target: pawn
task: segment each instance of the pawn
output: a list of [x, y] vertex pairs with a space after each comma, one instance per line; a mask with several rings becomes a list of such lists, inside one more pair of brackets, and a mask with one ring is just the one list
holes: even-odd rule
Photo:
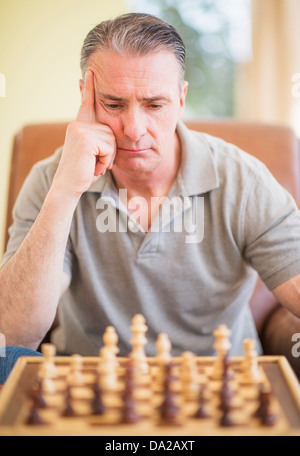
[[277, 416], [273, 413], [271, 411], [271, 400], [272, 394], [270, 390], [267, 390], [262, 387], [260, 390], [259, 395], [259, 405], [255, 413], [254, 412], [254, 416], [260, 419], [262, 424], [266, 426], [273, 426], [277, 421]]
[[251, 339], [245, 339], [243, 343], [245, 352], [245, 356], [244, 359], [242, 366], [244, 373], [245, 377], [247, 380], [255, 382], [259, 380], [261, 376], [261, 374], [258, 363], [257, 352], [255, 348], [255, 344], [256, 344], [255, 340]]
[[93, 415], [102, 415], [105, 413], [106, 409], [102, 397], [102, 390], [100, 385], [98, 381], [93, 385], [93, 389], [94, 395], [91, 401], [91, 406]]
[[80, 355], [74, 354], [71, 358], [71, 363], [70, 372], [68, 376], [68, 383], [72, 386], [82, 386], [84, 383], [84, 378], [82, 373], [83, 363], [82, 357]]
[[141, 374], [149, 374], [149, 367], [146, 356], [145, 351], [145, 347], [147, 340], [145, 335], [148, 329], [145, 319], [142, 314], [136, 314], [133, 318], [130, 328], [132, 335], [130, 342], [132, 346], [132, 350], [129, 356], [136, 362], [136, 366]]
[[66, 417], [75, 417], [76, 415], [75, 411], [72, 405], [71, 387], [68, 384], [66, 392], [65, 406], [61, 416]]
[[136, 388], [135, 377], [135, 371], [136, 369], [134, 360], [129, 359], [126, 365], [124, 384], [125, 385], [123, 395], [123, 405], [121, 422], [127, 424], [134, 424], [140, 421], [141, 417], [138, 410], [137, 402], [134, 396], [134, 392]]
[[56, 348], [54, 344], [47, 343], [43, 343], [41, 347], [42, 354], [44, 355], [43, 367], [47, 374], [47, 377], [52, 379], [57, 378], [58, 374], [55, 364]]
[[97, 370], [100, 376], [100, 383], [102, 388], [109, 391], [115, 390], [117, 388], [118, 376], [117, 368], [118, 366], [115, 355], [108, 347], [105, 346], [100, 349], [100, 356]]
[[107, 326], [105, 332], [103, 336], [103, 340], [104, 346], [108, 348], [111, 351], [112, 355], [113, 353], [116, 357], [119, 352], [118, 343], [118, 335], [114, 327], [112, 326]]
[[135, 424], [140, 421], [141, 417], [138, 411], [137, 406], [136, 400], [134, 398], [132, 392], [128, 390], [127, 392], [126, 389], [123, 395], [123, 402], [122, 417], [121, 422], [127, 424]]
[[156, 343], [157, 358], [160, 364], [165, 364], [171, 361], [172, 357], [171, 353], [172, 345], [170, 340], [167, 334], [163, 333], [160, 333], [157, 338]]
[[199, 387], [198, 403], [198, 407], [194, 417], [200, 419], [208, 418], [210, 416], [207, 412], [205, 408], [206, 401], [207, 401], [204, 394], [206, 389], [204, 385], [203, 385]]
[[198, 382], [198, 371], [196, 357], [192, 352], [187, 351], [182, 354], [182, 360], [180, 372], [180, 376], [182, 388], [182, 392], [186, 399], [192, 399], [197, 395], [199, 391]]
[[41, 348], [44, 356], [41, 366], [38, 373], [38, 378], [42, 380], [42, 388], [44, 393], [52, 394], [56, 393], [56, 388], [54, 380], [58, 377], [58, 373], [55, 364], [54, 360], [56, 353], [56, 347], [52, 344], [43, 344]]
[[41, 425], [46, 424], [42, 418], [40, 414], [38, 405], [34, 401], [31, 407], [29, 415], [26, 421], [26, 424], [29, 425]]
[[216, 359], [214, 369], [212, 376], [213, 379], [218, 380], [222, 378], [224, 366], [223, 365], [224, 358], [227, 356], [231, 347], [230, 336], [232, 331], [228, 329], [226, 325], [221, 325], [217, 327], [213, 333], [215, 340], [214, 348], [216, 351]]
[[162, 420], [171, 423], [175, 421], [177, 419], [179, 411], [179, 407], [175, 404], [174, 400], [174, 396], [172, 392], [170, 390], [166, 390], [168, 391], [165, 391], [164, 399], [161, 405], [160, 410], [160, 416]]
[[160, 417], [163, 422], [171, 423], [175, 423], [178, 416], [180, 410], [174, 400], [175, 396], [174, 392], [172, 390], [172, 385], [174, 378], [171, 371], [173, 367], [171, 363], [168, 363], [165, 368], [164, 396], [163, 401], [159, 409], [160, 413]]
[[43, 409], [47, 408], [47, 403], [43, 396], [43, 383], [42, 379], [38, 379], [37, 384], [31, 391], [30, 394], [30, 396], [34, 402], [35, 406], [38, 408]]
[[225, 407], [223, 411], [223, 413], [220, 419], [220, 425], [223, 427], [229, 427], [234, 426], [234, 422], [232, 420], [230, 416], [230, 409], [229, 407]]
[[163, 333], [160, 333], [157, 338], [156, 342], [156, 346], [157, 356], [156, 355], [157, 367], [155, 377], [155, 390], [160, 392], [163, 390], [163, 386], [165, 373], [165, 366], [170, 362], [172, 358], [171, 353], [171, 349], [172, 347], [171, 342], [167, 334]]

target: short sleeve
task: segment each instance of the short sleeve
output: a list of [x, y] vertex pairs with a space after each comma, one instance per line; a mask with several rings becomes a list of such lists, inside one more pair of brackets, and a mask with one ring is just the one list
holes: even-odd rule
[[243, 229], [245, 234], [245, 256], [269, 289], [271, 290], [287, 280], [300, 273], [300, 213], [295, 201], [292, 197], [276, 180], [263, 165], [252, 178], [244, 213]]

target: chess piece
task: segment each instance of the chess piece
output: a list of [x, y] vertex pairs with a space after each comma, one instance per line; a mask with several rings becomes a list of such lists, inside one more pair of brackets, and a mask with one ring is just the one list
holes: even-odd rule
[[38, 377], [42, 382], [42, 388], [44, 393], [53, 394], [57, 391], [55, 385], [54, 380], [58, 375], [54, 360], [56, 353], [56, 347], [52, 344], [43, 344], [41, 348], [44, 357], [42, 360], [42, 364], [40, 368], [38, 373]]
[[155, 377], [155, 383], [154, 390], [159, 392], [163, 390], [164, 386], [165, 372], [165, 366], [172, 360], [171, 351], [172, 346], [170, 341], [168, 335], [164, 333], [160, 333], [157, 338], [156, 345], [157, 354], [156, 359], [157, 367]]
[[134, 392], [136, 387], [135, 380], [135, 368], [134, 361], [129, 359], [126, 366], [125, 377], [124, 381], [125, 385], [123, 395], [123, 404], [121, 422], [127, 424], [134, 424], [140, 421], [141, 417], [138, 410], [138, 405], [136, 400], [134, 396]]
[[29, 425], [41, 425], [46, 424], [42, 418], [39, 411], [39, 408], [35, 401], [33, 401], [33, 403], [30, 409], [29, 415], [26, 421], [26, 424]]
[[147, 342], [145, 335], [148, 329], [147, 325], [145, 323], [145, 318], [140, 314], [136, 314], [132, 320], [132, 324], [130, 328], [132, 333], [132, 337], [130, 341], [132, 345], [132, 350], [130, 354], [130, 358], [131, 358], [135, 361], [136, 367], [139, 371], [140, 374], [149, 374], [149, 368], [144, 348]]
[[109, 350], [116, 356], [119, 353], [118, 342], [119, 339], [115, 329], [113, 326], [107, 326], [103, 338], [104, 346]]
[[223, 412], [221, 417], [220, 420], [220, 425], [223, 427], [229, 427], [234, 426], [234, 422], [232, 420], [230, 416], [230, 406], [226, 404], [223, 408]]
[[84, 378], [82, 373], [83, 363], [82, 357], [79, 355], [75, 354], [71, 356], [71, 361], [70, 372], [68, 376], [68, 383], [73, 386], [80, 386], [84, 385]]
[[232, 399], [235, 393], [231, 386], [232, 375], [229, 369], [230, 363], [228, 353], [225, 353], [223, 360], [223, 365], [222, 384], [220, 388], [219, 395], [220, 402], [219, 405], [219, 409], [223, 412], [220, 421], [220, 425], [224, 427], [229, 427], [234, 425], [232, 420], [230, 414], [232, 407]]
[[31, 390], [30, 395], [34, 403], [36, 408], [40, 408], [42, 409], [47, 408], [47, 403], [44, 398], [43, 395], [43, 381], [42, 379], [38, 379], [37, 381], [37, 385]]
[[194, 418], [200, 419], [204, 419], [210, 417], [210, 416], [206, 410], [205, 405], [207, 401], [206, 397], [205, 396], [205, 392], [206, 388], [205, 385], [201, 385], [199, 389], [198, 398], [198, 407], [196, 412], [194, 416]]
[[62, 412], [61, 416], [66, 417], [75, 417], [76, 415], [76, 413], [73, 407], [72, 402], [71, 386], [69, 385], [67, 385], [66, 392], [64, 408]]
[[245, 339], [243, 343], [245, 352], [245, 356], [242, 365], [242, 367], [246, 380], [252, 381], [256, 382], [260, 380], [261, 376], [261, 373], [259, 369], [257, 357], [257, 352], [255, 349], [255, 345], [256, 343], [254, 339]]
[[105, 413], [106, 409], [102, 397], [102, 389], [100, 385], [99, 379], [97, 378], [96, 382], [93, 386], [93, 393], [94, 393], [93, 397], [91, 401], [91, 407], [93, 415], [102, 415]]
[[270, 427], [276, 424], [277, 420], [277, 415], [271, 412], [271, 403], [272, 393], [269, 389], [265, 389], [263, 386], [260, 388], [259, 395], [259, 405], [255, 413], [254, 412], [254, 417], [255, 417], [259, 418], [262, 424]]
[[184, 396], [188, 399], [193, 399], [197, 395], [199, 391], [198, 380], [198, 373], [196, 357], [191, 351], [187, 351], [182, 353], [182, 359], [180, 373], [180, 377], [182, 388], [182, 392]]
[[137, 409], [137, 403], [133, 396], [132, 392], [125, 390], [123, 394], [123, 405], [121, 422], [127, 424], [135, 424], [140, 421], [141, 417]]
[[115, 353], [108, 347], [105, 346], [100, 349], [100, 355], [98, 367], [98, 372], [100, 376], [100, 383], [101, 387], [105, 390], [115, 390], [117, 387], [117, 370], [118, 364], [116, 360]]
[[161, 332], [158, 336], [156, 343], [157, 356], [157, 360], [162, 363], [165, 364], [171, 361], [172, 357], [171, 354], [171, 350], [172, 346], [169, 338], [167, 334]]
[[223, 374], [224, 370], [224, 359], [228, 354], [231, 347], [230, 338], [231, 332], [226, 325], [220, 325], [213, 333], [216, 340], [214, 346], [215, 351], [216, 349], [216, 360], [213, 373], [212, 374], [212, 378], [216, 380], [222, 379]]
[[164, 394], [163, 392], [164, 398], [159, 408], [160, 416], [162, 423], [171, 424], [176, 424], [179, 413], [180, 410], [175, 401], [175, 394], [172, 389], [172, 385], [174, 380], [174, 376], [172, 374], [172, 364], [168, 363], [165, 367], [165, 371]]
[[55, 364], [56, 348], [54, 344], [47, 343], [43, 343], [41, 347], [41, 351], [44, 356], [44, 360], [43, 365], [44, 363], [44, 368], [47, 372], [47, 376], [50, 378], [57, 378], [58, 374]]

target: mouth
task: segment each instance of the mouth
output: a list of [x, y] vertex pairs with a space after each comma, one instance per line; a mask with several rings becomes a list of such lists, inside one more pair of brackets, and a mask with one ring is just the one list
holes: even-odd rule
[[141, 154], [145, 153], [149, 151], [149, 148], [140, 148], [136, 149], [132, 148], [124, 148], [118, 147], [118, 150], [124, 152], [128, 154]]

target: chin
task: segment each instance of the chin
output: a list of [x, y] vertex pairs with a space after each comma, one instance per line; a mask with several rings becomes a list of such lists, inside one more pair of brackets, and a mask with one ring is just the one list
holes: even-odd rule
[[114, 163], [114, 166], [118, 167], [121, 171], [121, 169], [125, 171], [131, 172], [142, 173], [150, 172], [156, 169], [159, 164], [160, 164], [160, 160], [147, 160], [140, 158], [132, 158], [130, 159], [124, 160], [120, 160], [116, 159]]

